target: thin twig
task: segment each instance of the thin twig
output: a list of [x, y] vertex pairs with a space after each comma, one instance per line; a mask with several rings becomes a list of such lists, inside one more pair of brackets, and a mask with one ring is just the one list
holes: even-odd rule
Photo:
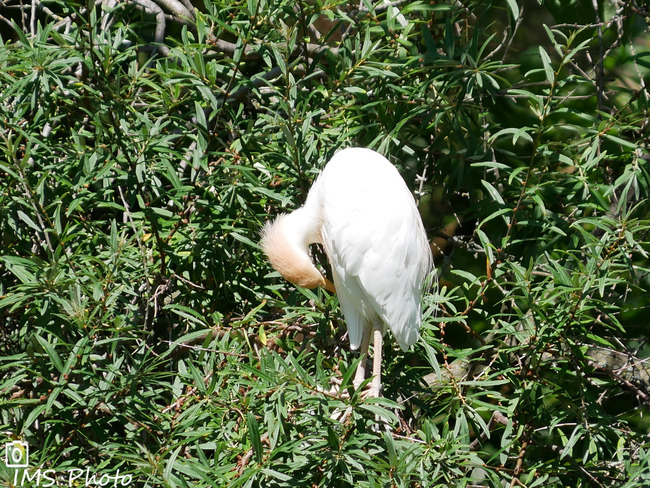
[[604, 60], [603, 56], [604, 52], [603, 41], [602, 25], [599, 11], [598, 0], [592, 0], [592, 4], [594, 9], [596, 21], [598, 41], [598, 45], [599, 59], [596, 65], [596, 76], [597, 98], [597, 106], [599, 111], [602, 110], [603, 104], [603, 92], [604, 88], [603, 84], [604, 78]]
[[504, 63], [512, 43], [519, 28], [522, 22], [524, 14], [524, 8], [523, 4], [520, 8], [519, 15], [514, 27], [512, 35], [510, 37], [503, 53], [501, 61]]

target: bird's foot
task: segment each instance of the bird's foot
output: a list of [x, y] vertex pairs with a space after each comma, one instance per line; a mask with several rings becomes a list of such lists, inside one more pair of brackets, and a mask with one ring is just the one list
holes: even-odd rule
[[346, 389], [341, 389], [342, 380], [337, 377], [332, 377], [329, 381], [330, 386], [328, 390], [322, 387], [317, 387], [318, 391], [327, 395], [336, 397], [341, 398], [349, 398], [350, 396]]
[[[329, 396], [341, 399], [349, 399], [350, 395], [347, 389], [341, 389], [342, 380], [337, 377], [332, 377], [329, 382], [330, 384], [329, 390], [322, 387], [317, 388], [319, 391]], [[330, 419], [343, 423], [346, 421], [352, 412], [352, 406], [341, 409], [336, 407], [330, 415]]]
[[[370, 383], [366, 385], [361, 393], [361, 397], [365, 399], [370, 398], [376, 398], [381, 397], [382, 387], [381, 381], [377, 377], [373, 377]], [[361, 381], [357, 382], [356, 379], [353, 383], [355, 390], [359, 390], [363, 382]]]
[[382, 390], [371, 387], [363, 392], [362, 393], [362, 398], [366, 399], [373, 398], [378, 398], [382, 396], [380, 391]]

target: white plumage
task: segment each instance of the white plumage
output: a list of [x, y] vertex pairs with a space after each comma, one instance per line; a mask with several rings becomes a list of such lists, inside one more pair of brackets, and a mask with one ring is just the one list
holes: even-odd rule
[[[369, 395], [378, 396], [380, 388], [381, 337], [388, 327], [404, 351], [418, 340], [421, 320], [421, 292], [424, 281], [432, 266], [431, 250], [413, 197], [397, 170], [386, 158], [369, 149], [349, 148], [335, 154], [311, 188], [304, 206], [288, 215], [283, 215], [263, 228], [262, 246], [272, 265], [289, 281], [304, 287], [323, 286], [331, 291], [335, 288], [348, 327], [351, 349], [360, 348], [365, 356], [374, 330], [374, 348], [373, 381]], [[309, 253], [310, 243], [322, 243], [331, 264], [334, 286], [313, 266]], [[365, 376], [365, 357], [360, 362], [355, 381], [357, 388]]]

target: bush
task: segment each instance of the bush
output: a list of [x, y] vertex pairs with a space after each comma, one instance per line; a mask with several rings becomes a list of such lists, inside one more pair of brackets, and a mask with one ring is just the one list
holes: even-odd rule
[[[135, 486], [646, 486], [650, 479], [647, 411], [650, 400], [646, 322], [650, 283], [648, 265], [648, 10], [634, 1], [590, 2], [419, 2], [371, 3], [266, 1], [189, 3], [134, 0], [120, 3], [37, 2], [0, 14], [5, 41], [0, 49], [1, 169], [0, 216], [1, 423], [6, 442], [19, 439], [30, 444], [29, 470], [0, 465], [1, 475], [10, 485], [47, 482], [35, 476], [89, 476]], [[312, 180], [336, 150], [351, 145], [369, 146], [390, 157], [415, 192], [439, 262], [440, 289], [426, 296], [422, 340], [407, 354], [385, 345], [385, 397], [365, 400], [350, 385], [358, 357], [349, 350], [336, 297], [287, 285], [266, 263], [257, 242], [262, 222], [303, 202]], [[343, 396], [330, 388], [338, 378]]]

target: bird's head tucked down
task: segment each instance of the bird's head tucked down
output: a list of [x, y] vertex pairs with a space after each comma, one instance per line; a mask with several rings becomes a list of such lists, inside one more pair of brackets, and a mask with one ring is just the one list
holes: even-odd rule
[[299, 210], [287, 215], [280, 215], [272, 222], [267, 222], [262, 231], [261, 245], [272, 266], [286, 279], [295, 285], [305, 288], [323, 287], [331, 292], [335, 291], [333, 283], [321, 274], [311, 260], [309, 252], [309, 243], [315, 241], [310, 239], [309, 228], [301, 225], [301, 212]]

